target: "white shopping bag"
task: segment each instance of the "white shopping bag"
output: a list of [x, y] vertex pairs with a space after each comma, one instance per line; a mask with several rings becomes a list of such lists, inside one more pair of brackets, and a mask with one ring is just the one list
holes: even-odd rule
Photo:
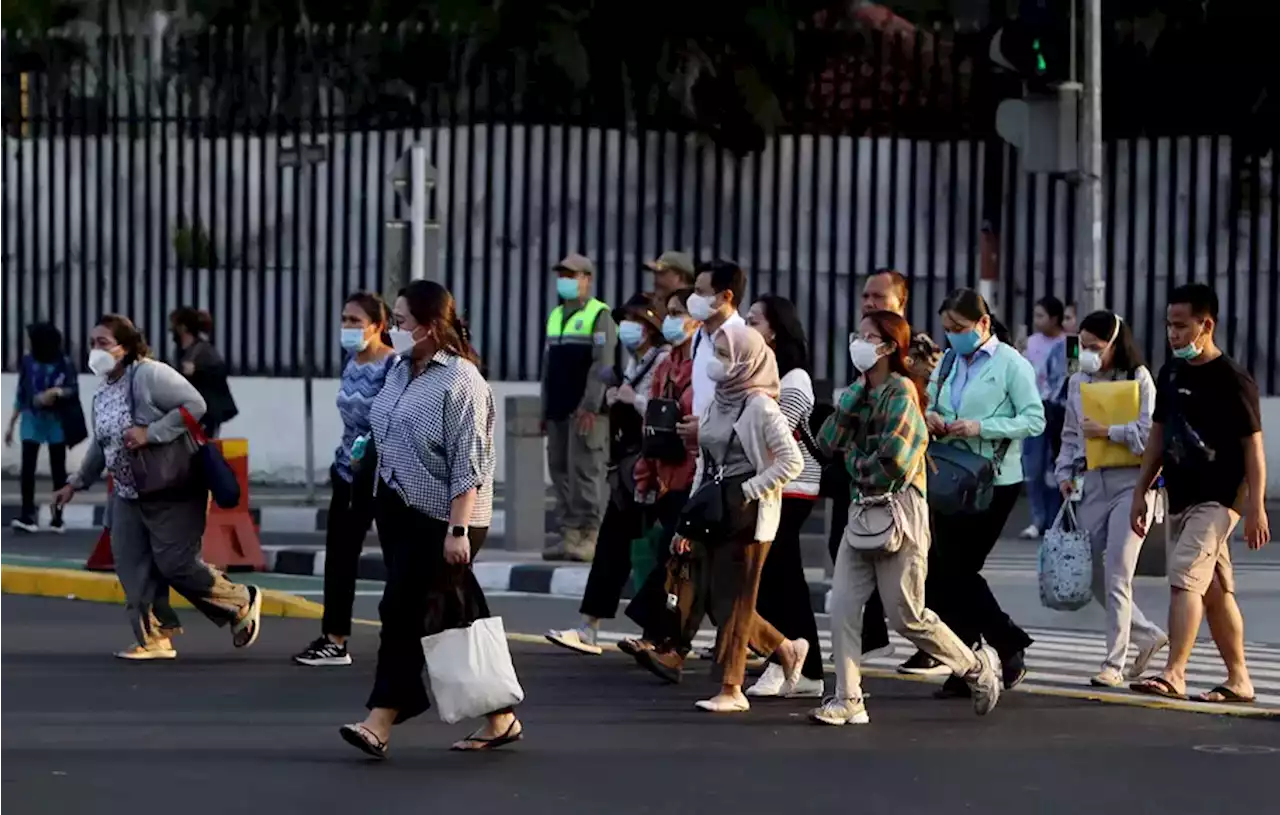
[[478, 619], [467, 628], [451, 629], [422, 638], [422, 645], [432, 692], [441, 721], [451, 724], [518, 704], [524, 699], [524, 692], [515, 674], [501, 617]]
[[1092, 601], [1092, 555], [1089, 534], [1078, 526], [1075, 515], [1074, 502], [1065, 500], [1050, 529], [1045, 532], [1039, 550], [1038, 572], [1040, 599], [1044, 606], [1056, 610], [1071, 611], [1080, 609]]

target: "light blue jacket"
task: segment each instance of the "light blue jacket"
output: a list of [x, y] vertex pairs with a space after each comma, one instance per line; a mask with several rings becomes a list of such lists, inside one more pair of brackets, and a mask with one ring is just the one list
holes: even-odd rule
[[1022, 483], [1021, 440], [1040, 435], [1045, 429], [1045, 415], [1033, 366], [1013, 346], [998, 342], [992, 355], [973, 373], [963, 392], [958, 413], [952, 409], [951, 384], [959, 367], [958, 360], [939, 390], [938, 378], [943, 368], [942, 362], [936, 365], [928, 388], [929, 410], [938, 414], [948, 423], [958, 419], [979, 420], [981, 428], [979, 438], [943, 437], [942, 442], [963, 447], [994, 461], [1000, 441], [1010, 439], [1012, 444], [997, 465], [996, 486]]

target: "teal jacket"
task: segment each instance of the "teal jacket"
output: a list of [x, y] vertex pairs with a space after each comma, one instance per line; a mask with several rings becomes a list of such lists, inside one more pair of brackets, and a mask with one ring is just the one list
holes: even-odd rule
[[961, 364], [958, 359], [940, 388], [938, 380], [944, 364], [940, 363], [935, 367], [928, 389], [929, 410], [938, 414], [947, 422], [963, 419], [979, 420], [981, 427], [980, 436], [976, 438], [943, 437], [942, 442], [963, 447], [994, 461], [1000, 440], [1011, 439], [1010, 447], [997, 465], [996, 486], [1022, 483], [1021, 439], [1039, 436], [1045, 430], [1045, 416], [1033, 367], [1014, 347], [998, 342], [993, 354], [972, 375], [962, 394], [959, 413], [952, 408], [951, 388]]

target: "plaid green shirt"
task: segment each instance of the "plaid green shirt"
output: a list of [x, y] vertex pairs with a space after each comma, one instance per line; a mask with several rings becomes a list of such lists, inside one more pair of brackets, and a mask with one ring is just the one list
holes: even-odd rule
[[[891, 372], [888, 381], [868, 392], [861, 378], [842, 392], [834, 411], [821, 426], [817, 441], [821, 450], [829, 455], [843, 452], [846, 468], [851, 477], [851, 498], [857, 500], [863, 496], [879, 495], [913, 484], [924, 494], [926, 490], [926, 471], [920, 464], [929, 442], [928, 430], [916, 400], [914, 386], [906, 377]], [[904, 483], [909, 474], [912, 481]]]

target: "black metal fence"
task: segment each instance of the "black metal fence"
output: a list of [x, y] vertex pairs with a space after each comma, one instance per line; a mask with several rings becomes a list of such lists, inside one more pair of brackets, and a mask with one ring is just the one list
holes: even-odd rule
[[[861, 274], [892, 265], [912, 278], [912, 320], [928, 330], [946, 290], [976, 283], [987, 251], [997, 254], [1000, 311], [1012, 324], [1028, 324], [1035, 300], [1050, 292], [1068, 300], [1076, 288], [1074, 190], [1066, 181], [1025, 175], [1012, 151], [991, 137], [992, 109], [999, 93], [971, 32], [815, 31], [767, 138], [752, 119], [707, 118], [662, 95], [601, 83], [572, 87], [535, 62], [517, 59], [477, 65], [462, 47], [427, 49], [413, 71], [392, 68], [415, 55], [415, 31], [204, 31], [187, 34], [103, 37], [90, 43], [6, 35], [4, 43], [4, 366], [10, 371], [22, 351], [22, 326], [38, 318], [59, 323], [77, 354], [96, 315], [111, 309], [131, 315], [167, 353], [166, 314], [179, 304], [206, 307], [215, 315], [214, 339], [238, 375], [297, 376], [306, 331], [316, 332], [316, 375], [336, 375], [341, 357], [336, 335], [342, 299], [352, 289], [383, 289], [384, 224], [397, 207], [387, 173], [410, 144], [424, 144], [439, 178], [429, 214], [441, 224], [440, 272], [468, 314], [495, 379], [536, 379], [543, 321], [555, 298], [549, 266], [570, 250], [595, 258], [600, 297], [616, 303], [645, 284], [641, 263], [668, 248], [736, 258], [750, 271], [749, 294], [778, 293], [795, 299], [812, 335], [819, 376], [838, 381], [848, 375], [843, 342], [855, 313]], [[1143, 118], [1124, 106], [1124, 85], [1108, 101], [1105, 243], [1109, 296], [1158, 362], [1164, 354], [1162, 301], [1172, 286], [1193, 279], [1211, 282], [1223, 296], [1226, 347], [1255, 373], [1267, 393], [1277, 393], [1277, 316], [1280, 312], [1280, 165], [1253, 141], [1213, 129], [1211, 118]], [[282, 145], [301, 136], [328, 145], [305, 208], [295, 174], [277, 162]], [[302, 314], [298, 289], [305, 275], [316, 288], [315, 307]]]

